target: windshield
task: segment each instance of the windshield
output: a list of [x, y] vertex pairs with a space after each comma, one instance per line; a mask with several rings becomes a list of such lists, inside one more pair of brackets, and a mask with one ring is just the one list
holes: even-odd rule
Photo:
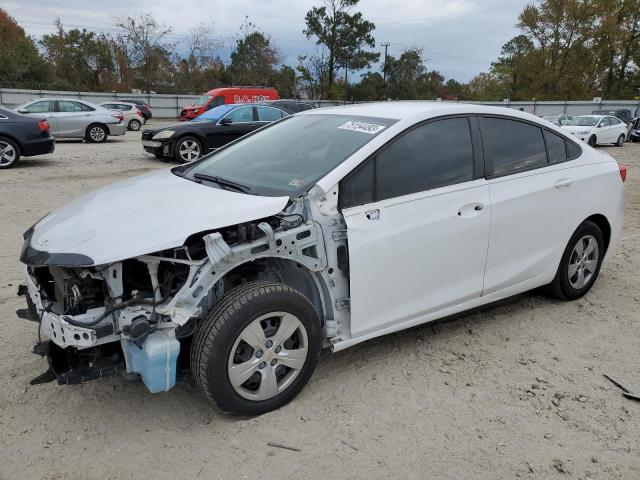
[[231, 104], [225, 104], [214, 108], [194, 118], [192, 121], [205, 121], [216, 122], [218, 121], [231, 110], [237, 107], [237, 105]]
[[206, 95], [202, 95], [204, 96], [199, 97], [197, 101], [193, 104], [198, 105], [206, 105], [212, 98], [212, 96]]
[[542, 118], [548, 121], [552, 121], [551, 122], [555, 121], [560, 117], [557, 115], [552, 115], [550, 116], [543, 116]]
[[195, 163], [183, 175], [193, 180], [197, 174], [217, 177], [249, 187], [252, 193], [269, 196], [293, 196], [307, 189], [396, 121], [391, 119], [338, 115], [314, 114], [287, 117]]
[[567, 121], [564, 125], [577, 126], [595, 126], [600, 119], [600, 117], [588, 116], [579, 116]]

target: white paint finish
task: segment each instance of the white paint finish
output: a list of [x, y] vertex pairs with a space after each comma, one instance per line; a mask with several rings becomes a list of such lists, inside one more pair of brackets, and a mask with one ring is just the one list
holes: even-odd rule
[[491, 236], [484, 283], [484, 295], [517, 284], [537, 276], [560, 257], [566, 245], [565, 241], [572, 232], [580, 187], [575, 170], [578, 168], [579, 162], [572, 161], [559, 165], [489, 180], [489, 187], [492, 209]]
[[277, 213], [283, 209], [288, 201], [288, 197], [262, 197], [237, 193], [199, 184], [174, 175], [169, 169], [155, 172], [121, 181], [80, 197], [45, 217], [35, 228], [32, 239], [32, 247], [52, 253], [76, 253], [91, 257], [96, 264], [104, 264], [178, 246], [191, 234], [257, 219]]
[[587, 117], [599, 118], [598, 125], [591, 127], [587, 126], [565, 125], [561, 127], [565, 133], [569, 132], [585, 142], [588, 142], [589, 138], [594, 135], [596, 136], [596, 141], [598, 145], [616, 143], [621, 134], [627, 136], [627, 125], [623, 122], [613, 125], [603, 126], [603, 120], [612, 118], [615, 119], [615, 117], [596, 115], [587, 115]]
[[[490, 219], [490, 202], [487, 185], [484, 179], [351, 208], [343, 212], [348, 227], [351, 301], [351, 335], [355, 337], [384, 329], [480, 296], [489, 237]], [[474, 210], [479, 205], [484, 207], [480, 210]], [[376, 209], [380, 213], [375, 221]]]

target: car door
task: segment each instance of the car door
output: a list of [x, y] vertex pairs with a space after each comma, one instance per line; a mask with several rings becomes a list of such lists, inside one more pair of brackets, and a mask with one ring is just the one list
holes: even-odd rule
[[569, 150], [574, 156], [581, 151], [575, 144], [555, 133], [528, 122], [500, 117], [479, 117], [483, 148], [492, 207], [491, 236], [487, 259], [483, 295], [489, 294], [549, 275], [553, 276], [557, 267], [555, 261], [564, 249], [568, 240], [575, 217], [578, 188], [574, 162], [567, 161]]
[[59, 136], [73, 138], [84, 137], [87, 126], [91, 123], [91, 119], [94, 114], [86, 108], [83, 108], [83, 103], [71, 100], [58, 100], [58, 111], [57, 115], [58, 121]]
[[350, 280], [351, 332], [354, 337], [381, 333], [423, 321], [430, 314], [481, 296], [490, 225], [490, 201], [486, 181], [479, 177], [478, 143], [474, 148], [469, 119], [463, 116], [439, 119], [422, 124], [402, 134], [351, 173], [340, 184], [340, 204], [347, 226]]
[[624, 134], [626, 139], [627, 131], [627, 125], [620, 118], [614, 117], [609, 117], [609, 121], [611, 128], [611, 143], [617, 142], [620, 135]]
[[58, 135], [58, 128], [56, 108], [56, 100], [41, 100], [30, 104], [25, 107], [20, 109], [20, 113], [22, 113], [35, 118], [46, 118], [50, 126], [50, 134], [54, 136]]
[[[254, 130], [256, 127], [257, 114], [254, 106], [249, 105], [245, 105], [234, 109], [225, 115], [225, 116], [218, 124], [220, 128], [216, 130], [210, 141], [210, 148], [218, 148]], [[229, 120], [231, 123], [224, 123]]]

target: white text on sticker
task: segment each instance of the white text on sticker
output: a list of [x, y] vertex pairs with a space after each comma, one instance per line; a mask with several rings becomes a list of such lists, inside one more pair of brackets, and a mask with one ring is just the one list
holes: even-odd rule
[[375, 134], [384, 129], [385, 126], [374, 124], [362, 122], [353, 121], [349, 121], [337, 128], [354, 131], [371, 134]]

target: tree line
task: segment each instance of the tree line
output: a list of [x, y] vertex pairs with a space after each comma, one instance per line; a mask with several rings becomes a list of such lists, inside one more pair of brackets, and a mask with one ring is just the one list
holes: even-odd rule
[[528, 100], [575, 100], [601, 96], [607, 98], [631, 98], [640, 96], [640, 2], [636, 0], [540, 0], [525, 7], [517, 19], [519, 34], [504, 45], [499, 56], [489, 69], [465, 83], [445, 78], [441, 72], [429, 68], [421, 47], [406, 48], [398, 55], [383, 56], [376, 48], [375, 25], [357, 10], [359, 0], [323, 0], [323, 4], [306, 13], [303, 35], [317, 43], [314, 54], [298, 55], [295, 65], [287, 65], [280, 50], [271, 37], [246, 18], [233, 41], [233, 49], [228, 61], [221, 60], [222, 41], [214, 35], [211, 26], [202, 24], [190, 30], [180, 48], [174, 42], [172, 29], [147, 13], [115, 18], [108, 33], [76, 28], [66, 28], [59, 18], [55, 22], [55, 32], [36, 39], [29, 37], [13, 18], [0, 8], [0, 86], [30, 88], [127, 92], [136, 88], [144, 92], [198, 94], [220, 85], [269, 85], [277, 88], [282, 98], [341, 99], [357, 101], [391, 99]]

